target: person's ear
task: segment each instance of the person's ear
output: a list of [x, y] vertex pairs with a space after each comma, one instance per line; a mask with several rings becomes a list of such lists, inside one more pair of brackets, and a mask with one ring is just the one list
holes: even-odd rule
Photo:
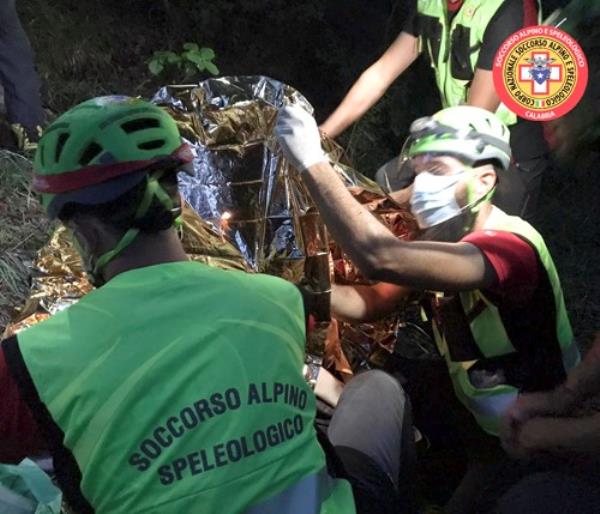
[[475, 193], [477, 198], [481, 198], [486, 195], [495, 187], [497, 180], [497, 174], [492, 164], [481, 167], [477, 171], [476, 189]]

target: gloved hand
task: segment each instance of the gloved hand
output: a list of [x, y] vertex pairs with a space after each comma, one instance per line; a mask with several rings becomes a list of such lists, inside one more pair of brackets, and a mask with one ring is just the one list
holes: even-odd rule
[[275, 129], [275, 133], [286, 158], [298, 171], [302, 171], [315, 164], [329, 161], [321, 146], [320, 135], [316, 122], [311, 115], [299, 106], [290, 105], [280, 109]]

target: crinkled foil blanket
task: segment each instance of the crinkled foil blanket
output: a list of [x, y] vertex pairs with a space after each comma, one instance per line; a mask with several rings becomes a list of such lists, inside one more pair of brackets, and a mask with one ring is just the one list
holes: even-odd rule
[[[289, 103], [298, 104], [312, 113], [312, 108], [306, 99], [291, 87], [266, 77], [227, 77], [205, 81], [195, 86], [167, 86], [157, 92], [152, 100], [167, 110], [176, 120], [182, 135], [195, 148], [194, 175], [179, 174], [180, 190], [188, 206], [184, 211], [181, 238], [191, 259], [222, 268], [268, 273], [305, 286], [313, 292], [317, 300], [314, 316], [318, 321], [307, 342], [307, 352], [322, 356], [342, 374], [350, 374], [359, 367], [382, 364], [393, 349], [396, 319], [389, 319], [376, 324], [351, 326], [330, 321], [329, 300], [332, 280], [348, 283], [362, 282], [360, 275], [328, 235], [310, 198], [298, 175], [280, 154], [272, 133], [278, 109]], [[64, 229], [58, 229], [47, 246], [40, 251], [32, 273], [32, 287], [30, 297], [7, 329], [7, 334], [12, 334], [46, 318], [75, 302], [92, 288], [82, 270], [80, 260]], [[342, 148], [328, 140], [323, 143], [335, 168], [352, 194], [400, 237], [406, 238], [413, 225], [410, 215], [390, 200], [375, 183], [355, 171], [344, 162]]]

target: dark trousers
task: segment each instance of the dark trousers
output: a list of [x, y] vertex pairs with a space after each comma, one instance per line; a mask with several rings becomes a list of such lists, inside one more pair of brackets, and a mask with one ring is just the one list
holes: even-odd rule
[[414, 438], [409, 401], [399, 383], [391, 376], [381, 371], [374, 370], [360, 374], [353, 378], [345, 388], [327, 428], [323, 431], [324, 425], [320, 426], [322, 433], [326, 433], [330, 448], [326, 453], [335, 474], [348, 480], [352, 487], [358, 514], [385, 514], [414, 512], [413, 479], [412, 475], [415, 457]]
[[564, 471], [551, 471], [534, 474], [526, 477], [506, 493], [499, 502], [495, 512], [499, 514], [564, 514], [568, 513], [587, 514], [595, 514], [600, 512], [600, 475], [597, 469], [584, 476], [580, 473], [574, 474]]
[[520, 216], [527, 221], [534, 224], [537, 222], [536, 217], [542, 184], [542, 180], [545, 173], [548, 174], [552, 164], [551, 158], [548, 154], [544, 154], [535, 158], [526, 160], [522, 160], [516, 163], [516, 167], [521, 178], [525, 186], [526, 194], [525, 203]]
[[40, 81], [34, 67], [33, 53], [29, 42], [18, 17], [14, 0], [0, 0], [0, 80], [4, 88], [5, 102], [8, 118], [11, 123], [19, 123], [30, 129], [42, 124], [44, 114], [40, 97]]
[[444, 512], [448, 514], [541, 514], [600, 513], [600, 462], [590, 457], [586, 463], [583, 459], [561, 458], [543, 454], [526, 461], [517, 461], [508, 457], [501, 447], [498, 439], [483, 432], [473, 417], [455, 397], [445, 364], [442, 360], [407, 360], [396, 356], [394, 365], [406, 378], [405, 386], [412, 403], [416, 426], [427, 436], [431, 448], [419, 457], [418, 479], [425, 496], [439, 504], [445, 504]]

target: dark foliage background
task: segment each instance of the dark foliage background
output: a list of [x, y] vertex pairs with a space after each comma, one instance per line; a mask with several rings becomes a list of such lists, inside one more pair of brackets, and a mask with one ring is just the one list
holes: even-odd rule
[[[182, 43], [193, 42], [213, 48], [217, 55], [215, 61], [224, 75], [243, 74], [265, 74], [289, 83], [305, 94], [315, 107], [317, 119], [322, 120], [331, 112], [363, 69], [374, 60], [399, 32], [412, 0], [304, 0], [300, 3], [281, 0], [221, 0], [210, 2], [195, 0], [18, 0], [17, 5], [35, 51], [38, 68], [44, 84], [44, 102], [53, 112], [59, 113], [78, 102], [92, 96], [117, 93], [148, 96], [164, 83], [148, 73], [147, 62], [155, 50], [181, 50]], [[559, 267], [576, 331], [585, 344], [600, 325], [600, 262], [596, 256], [598, 249], [599, 182], [596, 178], [598, 159], [589, 154], [568, 169], [559, 168], [545, 180], [540, 227], [546, 237]], [[358, 169], [370, 174], [399, 151], [409, 123], [416, 117], [434, 112], [439, 104], [429, 67], [425, 62], [418, 62], [361, 121], [340, 138]], [[546, 14], [565, 0], [548, 0], [544, 2]]]

